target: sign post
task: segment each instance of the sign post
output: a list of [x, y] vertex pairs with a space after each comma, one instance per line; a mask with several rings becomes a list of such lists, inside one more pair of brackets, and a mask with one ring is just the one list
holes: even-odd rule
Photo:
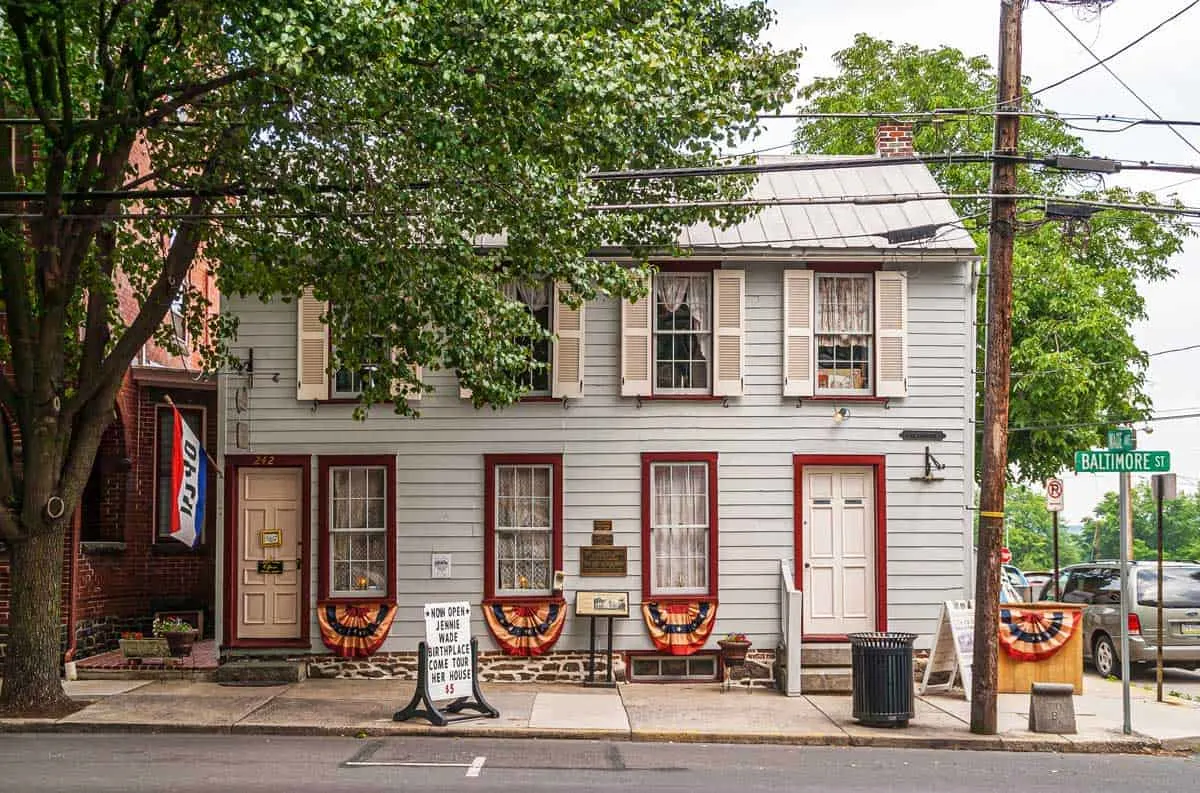
[[1156, 505], [1157, 563], [1157, 585], [1156, 602], [1157, 624], [1156, 673], [1157, 702], [1163, 702], [1163, 647], [1164, 635], [1163, 594], [1164, 556], [1163, 501], [1177, 499], [1176, 476], [1173, 474], [1157, 474], [1152, 477], [1152, 487]]
[[1059, 514], [1064, 506], [1063, 482], [1053, 477], [1045, 481], [1047, 511], [1051, 511], [1052, 519], [1053, 559], [1053, 591], [1055, 601], [1059, 601], [1061, 597], [1060, 586], [1060, 555], [1059, 532]]
[[[404, 721], [414, 717], [423, 717], [436, 726], [446, 726], [450, 721], [442, 712], [457, 714], [465, 710], [473, 710], [479, 714], [460, 717], [454, 721], [483, 716], [497, 719], [500, 713], [484, 699], [478, 687], [477, 664], [477, 644], [470, 631], [471, 606], [468, 602], [424, 604], [426, 640], [419, 643], [418, 654], [419, 663], [417, 688], [407, 706], [394, 714], [393, 721]], [[448, 699], [454, 700], [439, 710], [436, 703]]]
[[1119, 473], [1120, 533], [1120, 585], [1122, 594], [1120, 600], [1121, 623], [1120, 630], [1120, 653], [1123, 701], [1123, 733], [1132, 734], [1129, 670], [1129, 616], [1128, 577], [1132, 543], [1130, 473], [1164, 473], [1170, 470], [1170, 453], [1165, 451], [1137, 451], [1133, 430], [1126, 428], [1118, 428], [1107, 432], [1108, 450], [1081, 450], [1075, 452], [1075, 471], [1079, 473]]

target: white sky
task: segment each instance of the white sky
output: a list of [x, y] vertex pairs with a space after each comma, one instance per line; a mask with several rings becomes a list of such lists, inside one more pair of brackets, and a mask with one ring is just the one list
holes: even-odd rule
[[[970, 55], [983, 54], [996, 61], [1000, 2], [996, 0], [838, 0], [768, 0], [779, 17], [768, 37], [779, 47], [804, 47], [800, 82], [835, 74], [831, 54], [850, 45], [856, 33], [929, 47], [950, 45]], [[1164, 118], [1200, 120], [1200, 36], [1200, 5], [1107, 64]], [[1169, 282], [1144, 287], [1149, 318], [1134, 329], [1141, 348], [1149, 352], [1200, 343], [1200, 238], [1195, 238], [1170, 264], [1180, 273]], [[1051, 7], [1099, 57], [1110, 55], [1186, 5], [1188, 0], [1117, 0], [1097, 17], [1057, 5]], [[1023, 70], [1037, 87], [1057, 80], [1095, 61], [1034, 0], [1025, 9]], [[1047, 106], [1057, 111], [1147, 117], [1152, 115], [1100, 66], [1092, 71], [1040, 96]], [[1164, 127], [1140, 127], [1119, 134], [1078, 133], [1096, 156], [1200, 165], [1200, 156]], [[1199, 349], [1151, 358], [1148, 389], [1156, 413], [1200, 412], [1200, 353]], [[1181, 489], [1194, 493], [1200, 473], [1200, 418], [1156, 422], [1152, 436], [1139, 433], [1139, 448], [1170, 451]], [[1090, 512], [1106, 491], [1117, 489], [1116, 475], [1080, 475], [1065, 475], [1065, 522], [1075, 522]], [[1175, 173], [1140, 173], [1110, 177], [1108, 183], [1155, 190], [1187, 178]], [[754, 142], [755, 149], [788, 143], [794, 121], [770, 122], [768, 133]], [[1172, 189], [1186, 205], [1200, 205], [1199, 179]], [[1200, 127], [1179, 127], [1179, 131], [1200, 148]]]

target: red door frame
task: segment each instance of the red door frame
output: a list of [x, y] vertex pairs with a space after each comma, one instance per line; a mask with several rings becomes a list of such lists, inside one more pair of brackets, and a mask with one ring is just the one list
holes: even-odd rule
[[[875, 588], [876, 631], [887, 631], [887, 571], [886, 460], [884, 455], [810, 455], [794, 454], [793, 458], [794, 478], [794, 579], [798, 588], [803, 590], [803, 572], [804, 552], [803, 539], [804, 471], [805, 467], [828, 466], [869, 467], [873, 470], [875, 489]], [[806, 642], [847, 642], [847, 635], [811, 635], [804, 632], [802, 614], [802, 639]]]
[[[310, 603], [311, 489], [311, 457], [306, 455], [225, 455], [225, 525], [224, 529], [225, 577], [223, 592], [226, 607], [223, 616], [224, 648], [310, 648], [309, 607]], [[237, 567], [240, 549], [238, 528], [239, 490], [240, 471], [245, 468], [292, 468], [301, 470], [301, 590], [300, 617], [301, 639], [242, 639], [235, 636], [237, 621]]]

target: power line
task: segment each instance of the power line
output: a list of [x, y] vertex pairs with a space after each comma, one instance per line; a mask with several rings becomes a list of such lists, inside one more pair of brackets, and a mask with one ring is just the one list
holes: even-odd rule
[[1062, 85], [1104, 64], [1127, 51], [1143, 41], [1151, 35], [1196, 6], [1200, 4], [1200, 0], [1193, 0], [1192, 2], [1172, 15], [1137, 38], [1104, 58], [1067, 76], [1034, 91], [1028, 95], [1032, 97]]
[[[1065, 367], [1053, 369], [1035, 370], [1020, 372], [1012, 372], [1013, 378], [1039, 376], [1047, 374], [1064, 373], [1076, 373], [1085, 367], [1079, 366]], [[1192, 344], [1192, 345], [1144, 353], [1145, 357], [1156, 357], [1164, 355], [1200, 349], [1200, 344]], [[1097, 367], [1118, 364], [1128, 364], [1128, 358], [1094, 361], [1086, 362], [1092, 367]], [[975, 371], [976, 379], [982, 377], [982, 372]]]
[[[1108, 64], [1103, 62], [1075, 33], [1071, 28], [1064, 23], [1047, 5], [1042, 4], [1043, 8], [1054, 20], [1062, 28], [1090, 55], [1124, 88], [1148, 110], [1157, 119], [1162, 120], [1162, 116], [1145, 100], [1116, 74]], [[1167, 125], [1173, 134], [1196, 153], [1200, 155], [1200, 149], [1189, 140], [1172, 125]]]

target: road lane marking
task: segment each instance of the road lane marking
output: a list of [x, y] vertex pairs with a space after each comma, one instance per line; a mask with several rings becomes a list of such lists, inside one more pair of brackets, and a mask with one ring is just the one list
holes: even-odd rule
[[425, 767], [448, 768], [463, 768], [470, 769], [474, 767], [474, 763], [470, 764], [464, 763], [443, 763], [421, 762], [381, 761], [348, 761], [342, 764], [348, 767]]
[[466, 772], [466, 777], [470, 778], [479, 776], [486, 760], [486, 756], [476, 756]]

